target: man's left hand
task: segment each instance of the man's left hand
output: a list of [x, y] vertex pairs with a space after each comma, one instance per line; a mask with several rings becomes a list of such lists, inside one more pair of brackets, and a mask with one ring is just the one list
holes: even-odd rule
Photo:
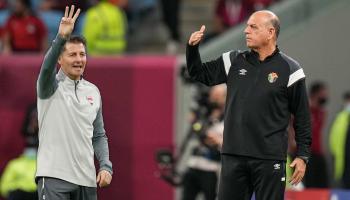
[[102, 170], [100, 171], [99, 172], [97, 177], [97, 181], [96, 179], [98, 185], [100, 186], [98, 187], [105, 187], [109, 185], [110, 185], [112, 179], [112, 175], [107, 171], [106, 170]]
[[306, 167], [306, 163], [300, 158], [296, 157], [298, 158], [293, 159], [295, 160], [290, 164], [290, 167], [294, 168], [294, 172], [291, 179], [290, 178], [290, 182], [292, 185], [296, 185], [301, 182], [305, 174]]

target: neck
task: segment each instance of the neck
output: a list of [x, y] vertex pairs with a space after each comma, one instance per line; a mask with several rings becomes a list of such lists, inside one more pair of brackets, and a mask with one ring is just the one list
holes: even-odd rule
[[259, 59], [260, 61], [264, 61], [267, 57], [274, 53], [274, 52], [276, 49], [276, 44], [274, 44], [276, 43], [265, 46], [261, 48], [253, 49], [255, 51], [259, 54]]
[[66, 76], [70, 79], [74, 81], [80, 80], [81, 78], [81, 76], [76, 77], [78, 76], [73, 76], [65, 72], [65, 70], [61, 67], [62, 72], [66, 75], [64, 76]]

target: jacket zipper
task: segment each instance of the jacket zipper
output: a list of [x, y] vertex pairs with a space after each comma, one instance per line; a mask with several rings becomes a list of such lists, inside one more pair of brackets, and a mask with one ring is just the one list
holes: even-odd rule
[[74, 81], [75, 85], [75, 95], [78, 102], [80, 103], [80, 101], [77, 95], [77, 86], [79, 83], [79, 81]]

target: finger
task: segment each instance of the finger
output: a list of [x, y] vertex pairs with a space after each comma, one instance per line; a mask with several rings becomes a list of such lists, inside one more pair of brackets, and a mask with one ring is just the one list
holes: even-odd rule
[[203, 33], [204, 33], [206, 27], [204, 26], [206, 25], [202, 25], [200, 29], [200, 32]]
[[296, 178], [298, 174], [297, 170], [295, 170], [291, 178], [291, 183], [296, 180]]
[[295, 174], [296, 174], [294, 178], [293, 183], [295, 185], [299, 183], [302, 179], [303, 175], [302, 171], [298, 170], [296, 170]]
[[72, 18], [73, 16], [75, 6], [73, 5], [71, 5], [71, 8], [69, 14], [69, 18]]
[[294, 184], [295, 185], [296, 185], [300, 183], [302, 179], [301, 176], [299, 176], [295, 179]]
[[79, 8], [76, 12], [73, 17], [73, 22], [75, 22], [78, 17], [80, 13], [81, 9]]
[[99, 184], [99, 187], [103, 187], [104, 186], [104, 182], [102, 178]]
[[104, 173], [102, 174], [101, 175], [101, 180], [99, 185], [100, 187], [104, 187], [106, 184], [106, 177]]
[[294, 168], [296, 164], [296, 161], [293, 161], [290, 165], [290, 167]]
[[101, 178], [101, 174], [99, 173], [96, 180], [98, 184], [100, 182]]
[[69, 7], [67, 6], [66, 5], [64, 17], [68, 17]]

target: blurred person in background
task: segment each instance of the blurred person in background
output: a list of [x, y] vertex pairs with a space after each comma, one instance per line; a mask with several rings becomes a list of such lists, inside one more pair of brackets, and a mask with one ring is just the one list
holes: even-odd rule
[[124, 53], [128, 44], [126, 39], [127, 35], [127, 22], [126, 17], [124, 11], [118, 7], [119, 0], [101, 0], [98, 4], [90, 8], [87, 12], [83, 30], [83, 34], [87, 41], [87, 50], [91, 56], [106, 55], [118, 55]]
[[65, 8], [66, 5], [73, 5], [73, 4], [77, 7], [81, 9], [80, 17], [77, 20], [73, 34], [77, 35], [81, 35], [84, 23], [85, 15], [86, 11], [92, 6], [98, 3], [99, 0], [46, 0], [42, 0], [39, 5], [41, 12], [40, 11], [41, 18], [45, 23], [49, 30], [49, 37], [50, 35], [49, 42], [50, 42], [55, 38], [57, 31], [57, 25], [60, 21], [63, 13], [62, 12]]
[[178, 50], [178, 48], [181, 43], [180, 33], [179, 26], [179, 15], [181, 0], [161, 0], [161, 6], [163, 18], [163, 21], [167, 28], [170, 34], [170, 40], [168, 40], [166, 49], [167, 53], [172, 54], [176, 54]]
[[[100, 93], [97, 87], [82, 77], [86, 66], [86, 41], [80, 36], [72, 36], [73, 29], [81, 9], [76, 10], [73, 4], [69, 9], [68, 5], [59, 25], [57, 37], [53, 42], [51, 47], [46, 54], [42, 64], [37, 82], [37, 97], [39, 128], [39, 146], [37, 160], [37, 165], [36, 180], [38, 184], [38, 192], [40, 200], [97, 200], [97, 186], [102, 187], [106, 187], [111, 183], [112, 177], [112, 164], [109, 158], [109, 154], [108, 141], [104, 127], [102, 111], [102, 101]], [[94, 154], [99, 162], [99, 169], [96, 177], [96, 168], [94, 162]], [[56, 66], [57, 62], [60, 67], [58, 73]]]
[[15, 0], [13, 4], [12, 13], [8, 19], [4, 28], [3, 39], [4, 43], [3, 46], [3, 53], [33, 52], [42, 52], [46, 50], [47, 46], [47, 35], [46, 28], [44, 24], [35, 14], [31, 9], [31, 0]]
[[309, 89], [309, 99], [312, 127], [312, 135], [313, 141], [311, 145], [311, 157], [308, 166], [307, 172], [304, 181], [305, 187], [310, 188], [327, 188], [329, 184], [328, 181], [329, 180], [326, 160], [323, 147], [323, 129], [325, 124], [326, 118], [326, 111], [325, 107], [328, 101], [329, 96], [327, 87], [325, 83], [321, 81], [312, 82]]
[[77, 7], [81, 9], [81, 12], [85, 12], [89, 8], [95, 3], [100, 0], [78, 0], [80, 1], [74, 0], [42, 0], [40, 5], [41, 9], [46, 10], [56, 10], [61, 12], [61, 11], [65, 9], [66, 5], [73, 5], [73, 4]]
[[333, 175], [336, 182], [339, 183], [342, 188], [346, 189], [350, 189], [350, 90], [344, 94], [343, 98], [344, 102], [344, 106], [342, 110], [338, 113], [331, 127], [329, 138], [330, 151], [333, 157], [334, 173]]
[[196, 121], [192, 126], [192, 130], [195, 134], [193, 135], [197, 141], [197, 145], [193, 149], [192, 153], [187, 161], [187, 165], [188, 169], [185, 173], [182, 181], [183, 187], [182, 200], [195, 200], [200, 193], [203, 193], [205, 200], [215, 200], [217, 195], [218, 175], [220, 168], [220, 151], [223, 140], [223, 120], [225, 107], [226, 89], [226, 85], [219, 85], [210, 89], [208, 100], [208, 108], [207, 116], [200, 121]]
[[216, 3], [214, 21], [213, 32], [207, 35], [205, 39], [207, 41], [223, 33], [229, 29], [241, 23], [249, 17], [254, 11], [261, 10], [267, 7], [275, 1], [271, 0], [217, 0]]
[[10, 161], [6, 166], [0, 181], [0, 190], [1, 196], [5, 197], [8, 200], [37, 200], [38, 198], [37, 189], [35, 181], [34, 182], [36, 167], [36, 157], [38, 145], [38, 124], [36, 104], [30, 106], [26, 113], [25, 118], [23, 125], [22, 131], [25, 142], [25, 148], [23, 154], [16, 158]]

